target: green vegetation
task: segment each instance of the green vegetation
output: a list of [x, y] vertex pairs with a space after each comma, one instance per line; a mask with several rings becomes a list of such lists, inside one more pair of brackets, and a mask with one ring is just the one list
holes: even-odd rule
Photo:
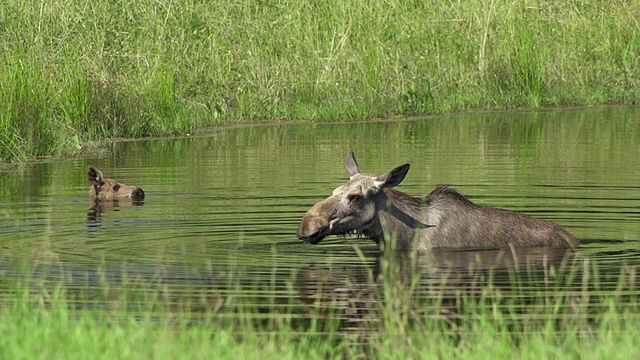
[[[311, 359], [342, 358], [404, 359], [411, 358], [537, 359], [541, 358], [620, 359], [638, 358], [640, 349], [637, 345], [639, 316], [636, 268], [625, 266], [618, 271], [599, 272], [597, 265], [584, 260], [538, 272], [521, 269], [506, 279], [482, 272], [467, 278], [464, 284], [454, 284], [455, 276], [443, 276], [441, 282], [428, 289], [428, 297], [415, 292], [425, 290], [416, 277], [407, 279], [389, 262], [384, 265], [381, 283], [370, 278], [368, 287], [330, 288], [331, 282], [317, 284], [317, 292], [284, 297], [265, 283], [239, 284], [230, 277], [227, 282], [212, 282], [211, 288], [191, 298], [179, 290], [162, 284], [161, 276], [153, 283], [141, 284], [140, 279], [122, 279], [101, 275], [91, 280], [68, 272], [65, 276], [54, 265], [48, 274], [43, 269], [27, 273], [20, 284], [11, 284], [5, 277], [0, 285], [14, 289], [4, 296], [0, 310], [0, 355], [4, 358], [73, 358], [236, 359]], [[334, 294], [351, 291], [346, 303]], [[223, 290], [247, 286], [242, 294]], [[292, 282], [287, 287], [296, 288]]]
[[332, 121], [432, 114], [468, 109], [635, 103], [640, 96], [640, 68], [637, 56], [640, 52], [640, 4], [636, 1], [479, 1], [452, 2], [432, 1], [372, 1], [366, 2], [277, 0], [265, 2], [245, 1], [215, 2], [157, 0], [127, 1], [98, 0], [94, 1], [60, 0], [41, 3], [9, 0], [0, 3], [0, 157], [5, 161], [17, 161], [32, 156], [63, 155], [91, 149], [97, 141], [117, 137], [139, 137], [189, 133], [205, 127], [238, 122], [313, 120]]

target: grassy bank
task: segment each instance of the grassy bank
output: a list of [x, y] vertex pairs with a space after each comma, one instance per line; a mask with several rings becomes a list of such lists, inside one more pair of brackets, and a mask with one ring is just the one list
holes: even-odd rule
[[510, 335], [503, 328], [488, 321], [490, 314], [485, 312], [459, 343], [444, 334], [413, 332], [402, 338], [389, 338], [377, 345], [363, 346], [346, 341], [333, 343], [313, 334], [262, 334], [248, 328], [224, 329], [210, 323], [204, 323], [191, 326], [141, 321], [131, 318], [124, 321], [102, 321], [89, 316], [77, 318], [61, 308], [45, 311], [19, 312], [2, 315], [0, 326], [0, 355], [7, 359], [237, 359], [333, 359], [338, 358], [355, 359], [359, 358], [382, 359], [542, 359], [634, 359], [639, 355], [637, 321], [625, 321], [615, 308], [601, 317], [602, 323], [596, 331], [585, 333], [574, 327], [562, 332], [554, 329], [552, 320], [548, 320], [548, 328], [532, 334]]
[[29, 2], [10, 0], [0, 3], [0, 158], [11, 162], [31, 156], [68, 154], [85, 150], [96, 141], [109, 138], [191, 133], [202, 127], [242, 121], [345, 120], [440, 113], [467, 109], [583, 105], [607, 103], [636, 103], [640, 95], [640, 67], [637, 56], [640, 52], [640, 3], [632, 1], [551, 2], [543, 1], [471, 1], [465, 2], [417, 1], [324, 2], [283, 0], [266, 2], [240, 1], [214, 3], [191, 1], [77, 1]]
[[637, 268], [625, 266], [618, 271], [601, 272], [596, 265], [586, 260], [543, 273], [527, 270], [527, 275], [513, 273], [509, 287], [481, 271], [463, 285], [444, 286], [444, 282], [429, 290], [429, 297], [415, 292], [426, 290], [416, 280], [400, 281], [402, 273], [385, 264], [381, 282], [371, 280], [367, 292], [349, 297], [349, 303], [366, 303], [355, 313], [345, 308], [345, 302], [337, 299], [314, 297], [313, 303], [299, 301], [294, 295], [283, 305], [281, 292], [262, 293], [262, 284], [253, 284], [240, 293], [238, 288], [249, 285], [236, 282], [230, 277], [228, 283], [212, 282], [212, 288], [190, 298], [183, 288], [168, 288], [159, 275], [155, 283], [142, 283], [135, 279], [98, 276], [82, 286], [72, 273], [57, 272], [26, 271], [17, 285], [3, 277], [0, 319], [0, 356], [9, 359], [32, 358], [205, 359], [291, 359], [362, 358], [383, 359], [440, 358], [509, 359], [571, 358], [588, 359], [629, 359], [638, 357], [639, 313], [636, 280]]

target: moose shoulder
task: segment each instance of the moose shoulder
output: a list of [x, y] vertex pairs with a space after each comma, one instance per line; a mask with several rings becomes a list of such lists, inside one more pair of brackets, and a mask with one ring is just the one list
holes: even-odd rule
[[461, 248], [554, 247], [574, 247], [581, 242], [570, 233], [555, 223], [539, 219], [514, 211], [477, 205], [452, 188], [440, 185], [424, 197], [415, 197], [393, 189], [403, 181], [410, 168], [410, 164], [404, 164], [380, 176], [361, 173], [353, 152], [347, 157], [346, 166], [350, 179], [347, 183], [334, 189], [331, 196], [315, 205], [305, 213], [297, 233], [299, 239], [316, 245], [327, 236], [354, 233], [371, 238], [384, 248], [391, 247], [398, 249]]

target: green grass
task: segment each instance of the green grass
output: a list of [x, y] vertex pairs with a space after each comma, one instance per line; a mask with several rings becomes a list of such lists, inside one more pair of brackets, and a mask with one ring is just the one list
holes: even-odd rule
[[447, 334], [425, 333], [415, 330], [405, 336], [385, 338], [374, 344], [364, 345], [327, 341], [312, 334], [261, 334], [246, 328], [222, 328], [214, 323], [187, 325], [128, 320], [121, 321], [101, 320], [88, 316], [78, 318], [61, 308], [49, 310], [12, 312], [1, 315], [0, 332], [0, 356], [9, 359], [189, 359], [298, 359], [302, 357], [309, 359], [344, 358], [405, 359], [415, 358], [426, 359], [446, 358], [451, 359], [538, 359], [542, 358], [553, 359], [631, 359], [639, 356], [637, 319], [625, 322], [615, 308], [600, 316], [601, 322], [593, 331], [584, 332], [575, 327], [557, 331], [550, 320], [547, 327], [529, 334], [514, 335], [500, 326], [487, 321], [492, 316], [486, 313], [471, 325], [460, 341], [455, 341]]
[[453, 2], [431, 1], [375, 1], [365, 2], [276, 0], [267, 2], [241, 1], [211, 3], [194, 1], [92, 1], [60, 0], [44, 3], [7, 0], [0, 5], [0, 142], [3, 161], [20, 161], [32, 156], [65, 155], [90, 150], [96, 141], [117, 137], [139, 137], [190, 133], [209, 126], [239, 122], [316, 120], [343, 121], [383, 117], [422, 115], [471, 109], [556, 106], [613, 103], [636, 104], [639, 94], [640, 4], [634, 1], [477, 1]]
[[[125, 277], [121, 282], [109, 282], [107, 276], [81, 287], [71, 274], [60, 276], [42, 276], [47, 272], [24, 272], [20, 283], [2, 279], [3, 297], [0, 312], [0, 356], [5, 359], [40, 358], [198, 359], [202, 358], [231, 359], [312, 359], [345, 358], [400, 359], [416, 358], [533, 359], [547, 358], [612, 359], [637, 358], [640, 353], [637, 343], [639, 314], [635, 267], [624, 266], [619, 270], [602, 274], [595, 264], [585, 260], [559, 266], [543, 275], [534, 271], [526, 274], [512, 272], [510, 286], [498, 285], [489, 273], [479, 273], [465, 284], [447, 287], [445, 281], [418, 295], [424, 288], [416, 277], [404, 278], [390, 262], [383, 265], [382, 282], [371, 279], [366, 292], [353, 293], [349, 303], [369, 304], [359, 310], [359, 323], [344, 322], [345, 304], [337, 300], [321, 304], [320, 298], [315, 298], [315, 306], [308, 307], [290, 298], [286, 304], [282, 304], [282, 294], [273, 291], [264, 293], [263, 284], [242, 285], [230, 276], [228, 282], [191, 297], [183, 290], [162, 285], [162, 281], [144, 284]], [[331, 293], [338, 289], [325, 288]], [[539, 286], [541, 281], [551, 285]]]

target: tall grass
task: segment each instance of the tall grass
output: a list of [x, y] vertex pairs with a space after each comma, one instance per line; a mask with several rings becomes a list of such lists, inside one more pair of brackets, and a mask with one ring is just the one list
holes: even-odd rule
[[[212, 281], [212, 288], [193, 297], [179, 287], [172, 289], [157, 278], [157, 282], [144, 284], [125, 277], [117, 283], [114, 277], [99, 277], [100, 286], [91, 280], [86, 286], [78, 286], [71, 273], [32, 271], [16, 284], [3, 280], [3, 297], [0, 312], [0, 354], [4, 358], [212, 358], [284, 359], [305, 357], [310, 359], [341, 358], [403, 359], [410, 358], [567, 358], [636, 358], [640, 353], [637, 346], [639, 310], [635, 268], [627, 266], [605, 273], [587, 259], [542, 272], [515, 270], [506, 282], [487, 272], [473, 273], [466, 283], [452, 284], [453, 276], [430, 288], [418, 285], [419, 277], [406, 277], [408, 269], [398, 269], [392, 262], [383, 264], [380, 278], [370, 274], [367, 289], [331, 287], [331, 281], [320, 286], [310, 302], [298, 302], [293, 295], [283, 303], [281, 294], [272, 290], [273, 284], [248, 284], [229, 277], [227, 282]], [[338, 299], [338, 292], [350, 292], [349, 296]]]
[[211, 3], [192, 1], [77, 1], [31, 2], [8, 0], [0, 4], [2, 35], [0, 39], [0, 156], [7, 162], [31, 156], [80, 152], [95, 140], [116, 137], [136, 137], [189, 133], [203, 127], [241, 121], [344, 120], [428, 114], [466, 109], [552, 106], [611, 103], [637, 103], [640, 74], [637, 56], [640, 51], [639, 3], [631, 1], [550, 2], [546, 1], [377, 1], [363, 2], [274, 0], [267, 2], [241, 1]]

